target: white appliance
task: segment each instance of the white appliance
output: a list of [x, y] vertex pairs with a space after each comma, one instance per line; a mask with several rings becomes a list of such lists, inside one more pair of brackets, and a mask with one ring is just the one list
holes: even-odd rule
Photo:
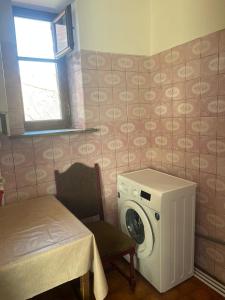
[[194, 272], [194, 236], [196, 183], [179, 178], [150, 169], [146, 169], [118, 175], [118, 200], [119, 218], [122, 231], [134, 238], [137, 244], [136, 254], [136, 268], [158, 291], [162, 292], [166, 291], [192, 276]]

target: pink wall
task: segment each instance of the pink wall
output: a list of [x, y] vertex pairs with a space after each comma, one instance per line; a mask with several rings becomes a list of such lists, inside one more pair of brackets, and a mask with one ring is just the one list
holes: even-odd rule
[[[115, 222], [117, 213], [116, 206], [116, 175], [122, 172], [147, 167], [151, 167], [198, 182], [198, 192], [196, 218], [196, 231], [202, 234], [225, 242], [225, 30], [165, 51], [151, 57], [120, 55], [82, 51], [81, 58], [77, 69], [77, 59], [72, 54], [68, 60], [71, 96], [77, 101], [82, 109], [84, 104], [84, 113], [82, 117], [88, 127], [96, 127], [100, 129], [99, 133], [83, 134], [74, 134], [54, 137], [1, 140], [0, 160], [2, 173], [6, 180], [6, 201], [10, 202], [18, 199], [27, 198], [54, 192], [53, 169], [64, 169], [74, 162], [79, 161], [91, 164], [98, 161], [102, 170], [105, 198], [105, 210], [108, 221]], [[225, 283], [225, 247], [198, 237], [196, 241], [196, 264]], [[78, 89], [74, 89], [76, 77], [77, 74], [82, 83]]]

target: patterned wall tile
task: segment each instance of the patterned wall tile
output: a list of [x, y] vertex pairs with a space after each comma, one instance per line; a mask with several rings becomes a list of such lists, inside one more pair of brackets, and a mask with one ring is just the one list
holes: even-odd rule
[[201, 136], [200, 139], [200, 152], [204, 154], [210, 153], [208, 154], [214, 154], [214, 156], [217, 152], [217, 139], [216, 141], [215, 137], [205, 136]]
[[200, 84], [200, 79], [198, 78], [196, 79], [189, 80], [185, 82], [185, 90], [186, 88], [185, 94], [187, 99], [189, 98], [193, 98], [200, 97], [201, 93]]
[[27, 186], [36, 185], [37, 181], [36, 173], [35, 170], [34, 166], [32, 167], [28, 167], [16, 169], [15, 173], [16, 177], [16, 183], [18, 188], [24, 187]]
[[1, 173], [1, 174], [4, 178], [5, 179], [5, 183], [4, 188], [7, 190], [12, 190], [16, 189], [16, 179], [15, 174], [12, 170], [11, 172], [2, 170]]
[[186, 73], [186, 67], [184, 63], [180, 64], [179, 64], [172, 67], [172, 80], [174, 83], [178, 82], [185, 81]]
[[166, 68], [172, 65], [172, 50], [170, 49], [168, 50], [166, 50], [162, 52], [159, 54], [160, 58], [160, 67], [163, 68], [161, 69]]
[[14, 169], [14, 163], [13, 156], [12, 152], [6, 151], [0, 151], [0, 166], [2, 171], [13, 171]]
[[200, 76], [200, 69], [201, 63], [200, 59], [197, 59], [189, 61], [186, 63], [185, 76], [186, 80], [190, 80], [195, 78], [199, 78]]
[[219, 32], [215, 32], [215, 33], [210, 34], [202, 38], [201, 38], [200, 42], [201, 56], [202, 57], [214, 54], [218, 54], [219, 46]]
[[185, 45], [185, 51], [186, 61], [189, 61], [195, 59], [200, 58], [201, 49], [200, 40], [201, 39], [196, 39], [192, 41], [191, 41], [186, 44]]
[[112, 70], [127, 71], [138, 71], [138, 66], [139, 64], [138, 57], [137, 57], [133, 55], [127, 55], [113, 54], [112, 57]]
[[81, 50], [81, 68], [90, 69], [96, 69], [97, 65], [97, 57], [96, 52], [92, 51], [85, 50]]
[[53, 181], [54, 179], [54, 167], [53, 163], [51, 164], [37, 165], [35, 169], [37, 184], [39, 184], [45, 182]]
[[51, 181], [53, 182], [47, 182], [39, 184], [37, 184], [37, 192], [38, 196], [51, 195], [55, 195], [56, 193], [55, 181]]
[[21, 188], [18, 188], [17, 195], [18, 193], [18, 200], [23, 200], [32, 199], [36, 197], [37, 197], [37, 187], [35, 184], [34, 186], [30, 186]]
[[133, 103], [137, 103], [139, 102], [138, 91], [140, 91], [136, 88], [113, 88], [113, 102], [116, 103], [129, 103], [129, 104]]
[[182, 63], [185, 63], [186, 56], [185, 53], [185, 47], [184, 45], [181, 45], [177, 46], [173, 48], [172, 49], [171, 57], [172, 56], [171, 60], [172, 58], [172, 64], [174, 65], [178, 65]]
[[219, 90], [218, 94], [221, 95], [225, 95], [225, 74], [221, 74], [219, 77]]
[[223, 31], [222, 29], [219, 33], [219, 50], [221, 51], [225, 51], [225, 28]]
[[217, 133], [218, 137], [225, 137], [225, 119], [221, 117], [218, 117], [217, 122]]
[[97, 69], [102, 70], [111, 70], [112, 68], [112, 58], [111, 53], [109, 53], [97, 52]]
[[[201, 76], [208, 76], [218, 74], [219, 64], [218, 54], [214, 54], [216, 55], [212, 55], [202, 58], [201, 59]], [[222, 64], [222, 60], [221, 58], [220, 65], [221, 63]], [[222, 65], [221, 65], [221, 69], [222, 69]]]
[[[217, 116], [218, 112], [218, 105], [217, 96], [213, 96], [215, 97], [202, 97], [200, 100], [200, 112], [201, 116]], [[222, 105], [222, 100], [220, 105], [221, 107], [221, 114], [223, 110]]]
[[159, 55], [155, 55], [150, 57], [149, 56], [145, 56], [140, 58], [139, 61], [139, 71], [142, 72], [152, 72], [156, 71], [160, 69], [160, 60]]

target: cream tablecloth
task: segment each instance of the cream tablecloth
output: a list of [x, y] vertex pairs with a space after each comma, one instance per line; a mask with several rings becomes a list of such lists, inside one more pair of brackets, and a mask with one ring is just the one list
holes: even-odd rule
[[94, 293], [97, 300], [104, 299], [107, 294], [107, 284], [98, 251], [93, 234], [56, 199], [52, 196], [44, 197], [23, 201], [0, 208], [0, 300], [22, 300], [27, 299], [59, 285], [63, 283], [79, 277], [83, 275], [92, 269], [94, 273]]

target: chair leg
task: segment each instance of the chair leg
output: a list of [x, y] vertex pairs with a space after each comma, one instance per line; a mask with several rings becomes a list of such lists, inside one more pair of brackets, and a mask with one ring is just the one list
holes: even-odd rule
[[134, 258], [135, 250], [133, 249], [130, 253], [130, 286], [132, 290], [133, 291], [134, 291], [136, 284], [135, 273], [134, 262]]

